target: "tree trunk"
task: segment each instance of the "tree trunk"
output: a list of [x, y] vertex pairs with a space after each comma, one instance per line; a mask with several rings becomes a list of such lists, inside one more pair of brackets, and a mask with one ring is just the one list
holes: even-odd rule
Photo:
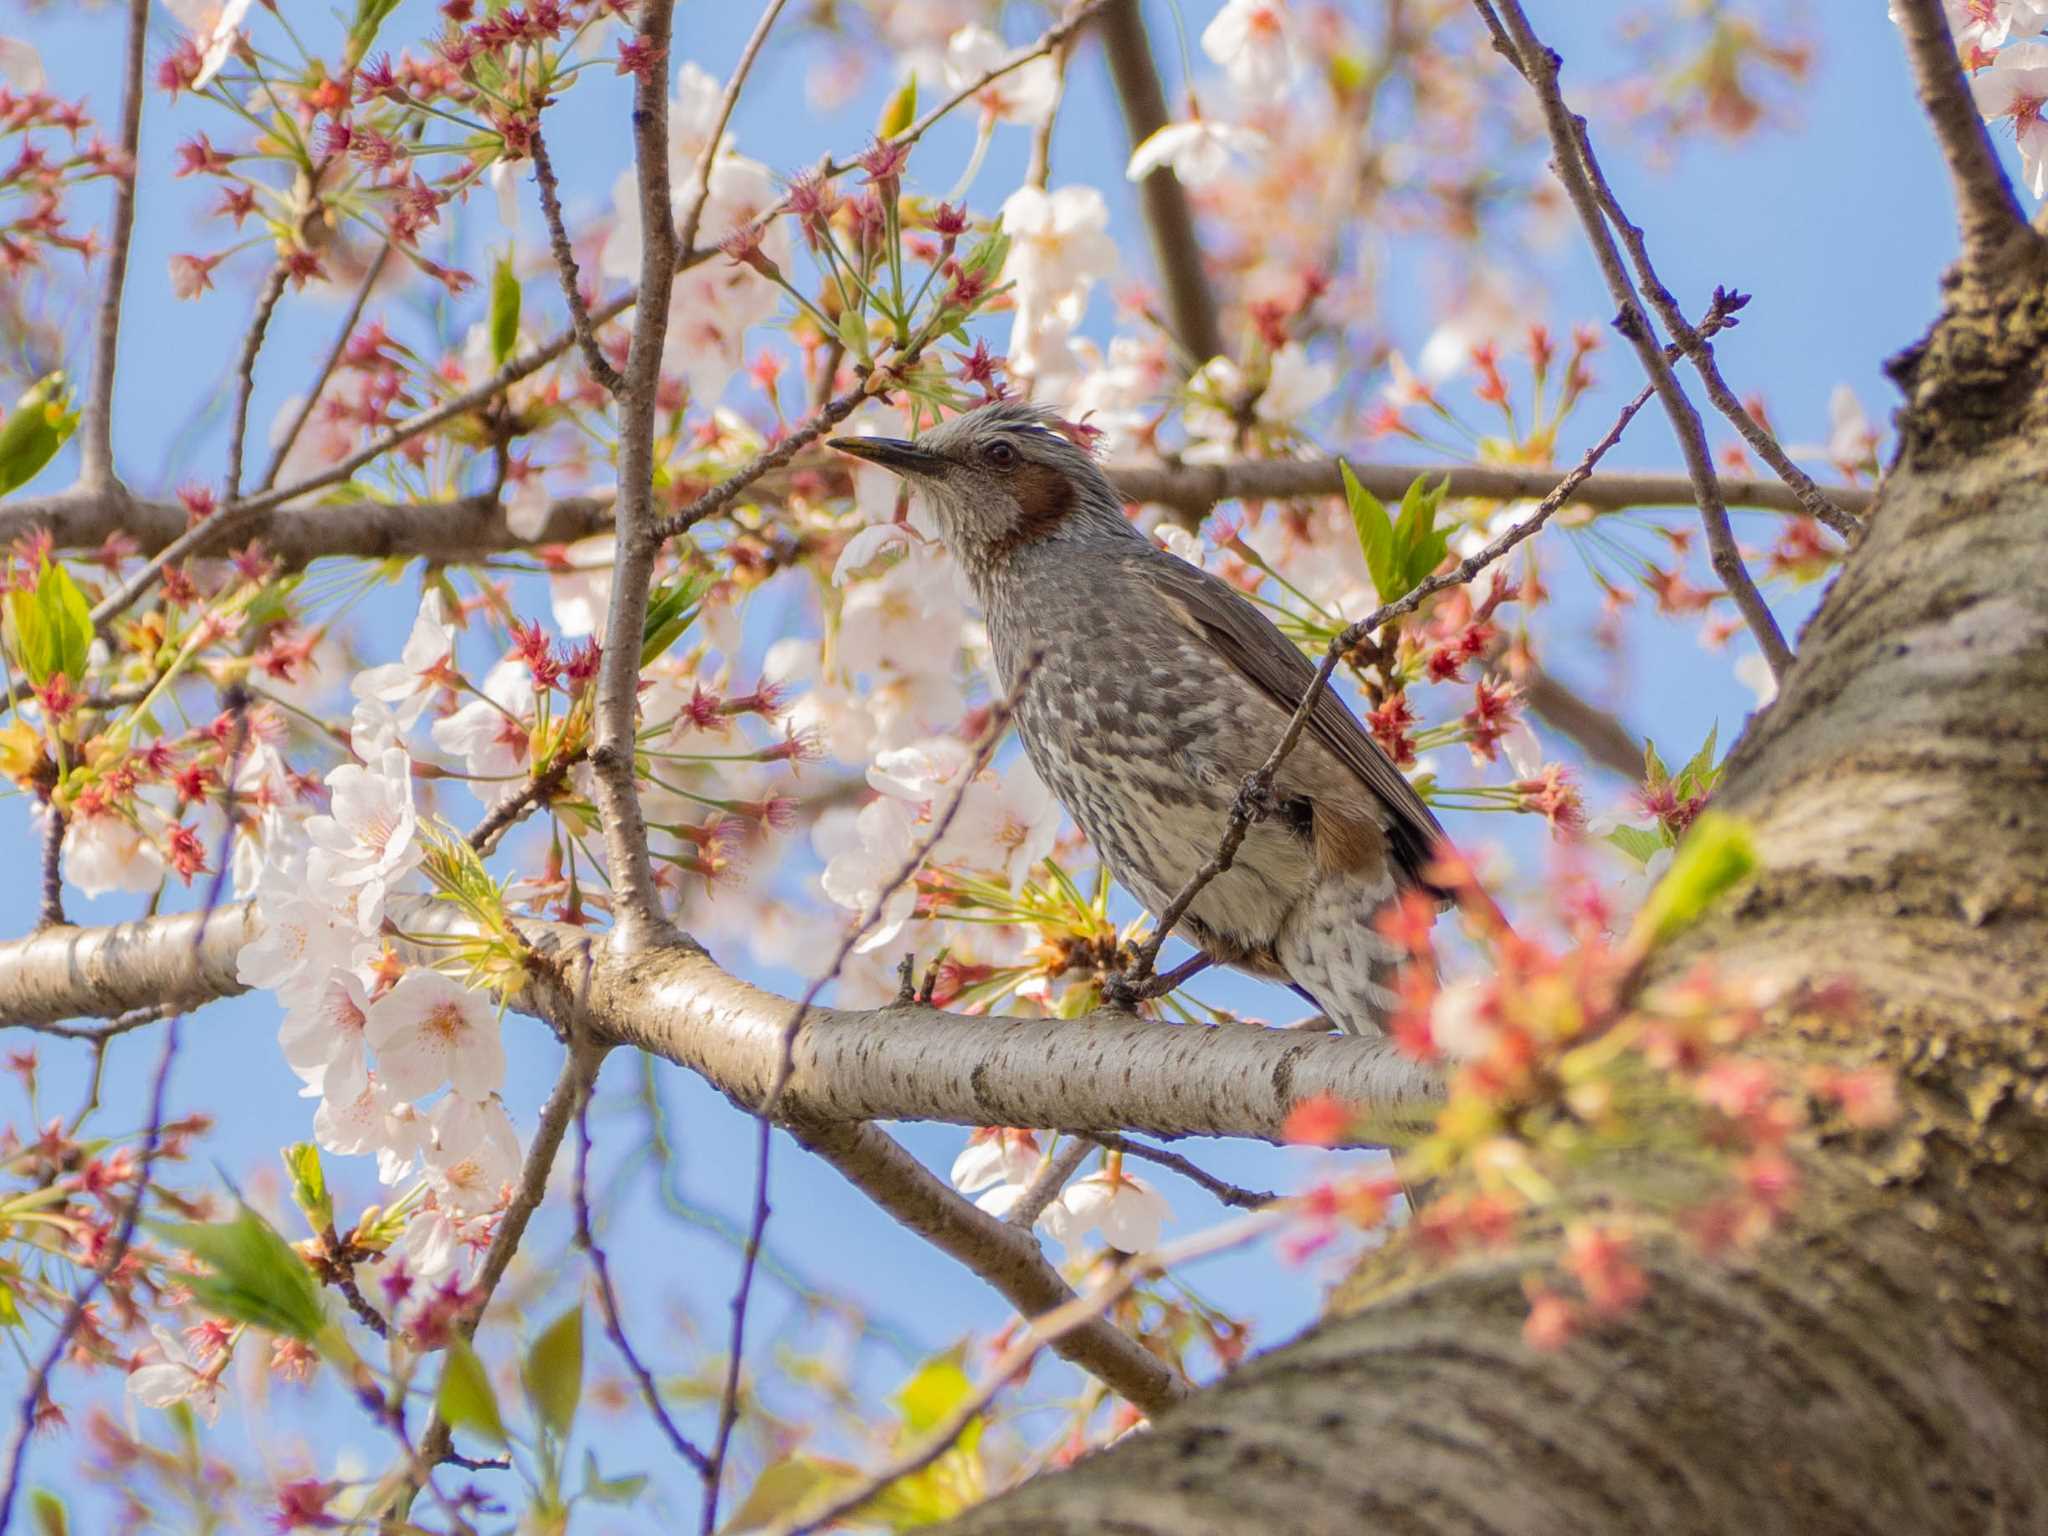
[[[1699, 962], [1796, 986], [1853, 977], [1866, 1003], [1854, 1028], [1793, 1017], [1773, 1023], [1770, 1048], [1792, 1059], [1887, 1063], [1898, 1076], [1903, 1114], [1889, 1132], [1819, 1136], [1798, 1153], [1802, 1187], [1789, 1220], [1757, 1251], [1729, 1263], [1704, 1259], [1668, 1233], [1647, 1240], [1648, 1300], [1551, 1354], [1523, 1345], [1523, 1276], [1555, 1264], [1561, 1212], [1506, 1252], [1433, 1266], [1398, 1241], [1362, 1265], [1318, 1325], [1104, 1454], [984, 1506], [952, 1528], [961, 1533], [1436, 1533], [1987, 1531], [2048, 1530], [2048, 1081], [2048, 314], [2038, 255], [1993, 283], [1951, 278], [1943, 320], [1892, 368], [1906, 395], [1899, 456], [1862, 540], [1810, 626], [1783, 694], [1737, 750], [1718, 802], [1755, 825], [1765, 867], [1753, 884], [1663, 959], [1665, 972]], [[1590, 1169], [1565, 1203], [1593, 1207], [1622, 1169]], [[1632, 1186], [1658, 1153], [1628, 1156]]]

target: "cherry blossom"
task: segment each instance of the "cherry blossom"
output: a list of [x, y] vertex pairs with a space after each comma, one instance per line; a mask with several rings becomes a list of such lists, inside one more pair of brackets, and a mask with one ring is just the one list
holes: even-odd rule
[[335, 966], [310, 996], [302, 995], [287, 1011], [279, 1029], [279, 1041], [288, 1065], [305, 1081], [307, 1094], [333, 1098], [345, 1104], [354, 1104], [368, 1088], [364, 1030], [369, 1003], [365, 985], [352, 970]]
[[[90, 898], [115, 892], [146, 894], [155, 891], [164, 879], [165, 863], [160, 848], [137, 821], [110, 809], [79, 809], [65, 827], [62, 848], [62, 876]], [[48, 814], [39, 805], [37, 815]]]
[[937, 853], [942, 862], [1001, 875], [1013, 887], [1020, 883], [1053, 848], [1061, 820], [1061, 809], [1028, 761], [1020, 758], [1001, 774], [984, 773], [968, 786], [958, 811]]
[[424, 1155], [426, 1174], [441, 1204], [457, 1214], [478, 1214], [495, 1208], [519, 1174], [521, 1154], [517, 1134], [501, 1101], [495, 1093], [478, 1100], [458, 1091], [444, 1096], [428, 1116], [433, 1138]]
[[901, 881], [884, 897], [885, 887], [900, 876], [909, 853], [916, 845], [917, 834], [913, 811], [902, 802], [885, 796], [869, 803], [851, 816], [821, 817], [813, 828], [813, 847], [826, 862], [819, 885], [830, 900], [865, 917], [875, 915], [871, 929], [855, 948], [865, 954], [893, 941], [915, 909], [915, 892], [909, 881]]
[[254, 0], [165, 0], [165, 5], [185, 28], [201, 53], [201, 67], [190, 88], [202, 89], [221, 69], [239, 41], [239, 30]]
[[430, 969], [414, 968], [370, 1008], [364, 1028], [367, 1041], [376, 1054], [379, 1074], [398, 1097], [414, 1098], [450, 1083], [457, 1092], [480, 1100], [503, 1086], [505, 1059], [501, 1027], [486, 997]]
[[[1049, 58], [1039, 56], [982, 87], [974, 97], [988, 118], [998, 121], [1025, 124], [1041, 124], [1053, 109], [1060, 88], [1057, 69]], [[976, 24], [953, 33], [946, 48], [946, 80], [955, 89], [963, 89], [988, 75], [1014, 52], [997, 35]]]
[[265, 903], [264, 920], [256, 937], [243, 947], [237, 957], [237, 979], [245, 985], [272, 991], [289, 1004], [317, 1003], [332, 971], [352, 966], [367, 945], [359, 928], [348, 916], [329, 903], [300, 894]]
[[1105, 1244], [1124, 1252], [1139, 1253], [1157, 1246], [1165, 1221], [1172, 1215], [1170, 1203], [1152, 1184], [1133, 1175], [1105, 1168], [1069, 1184], [1043, 1214], [1040, 1224], [1058, 1241], [1070, 1249], [1091, 1231], [1099, 1231]]
[[45, 76], [40, 56], [32, 45], [19, 38], [0, 36], [0, 81], [16, 92], [26, 94], [42, 90]]
[[197, 1415], [210, 1425], [218, 1421], [222, 1404], [222, 1391], [217, 1374], [204, 1369], [181, 1342], [160, 1325], [152, 1324], [150, 1331], [155, 1340], [156, 1358], [129, 1371], [125, 1389], [145, 1406], [165, 1410], [180, 1402], [189, 1402]]
[[500, 661], [485, 678], [481, 698], [475, 698], [450, 715], [433, 723], [428, 734], [439, 748], [462, 758], [467, 772], [482, 781], [474, 786], [480, 798], [492, 804], [519, 791], [524, 779], [529, 749], [530, 719], [536, 703], [531, 673], [525, 662], [515, 657]]
[[1267, 98], [1290, 87], [1301, 71], [1284, 0], [1229, 0], [1201, 34], [1200, 44], [1205, 55], [1224, 69], [1234, 88], [1249, 99]]
[[1128, 181], [1141, 181], [1161, 167], [1170, 168], [1183, 186], [1196, 191], [1221, 181], [1236, 157], [1254, 156], [1267, 148], [1268, 140], [1255, 129], [1203, 119], [1195, 119], [1162, 126], [1136, 147], [1125, 170]]
[[974, 1130], [951, 1167], [950, 1176], [953, 1185], [963, 1193], [973, 1193], [997, 1184], [1023, 1185], [1029, 1181], [1043, 1158], [1034, 1131], [985, 1126]]
[[1048, 303], [1068, 294], [1084, 294], [1093, 283], [1114, 273], [1118, 264], [1118, 248], [1109, 233], [1109, 211], [1100, 191], [1090, 186], [1070, 185], [1051, 191], [1025, 186], [1010, 194], [1001, 207], [1000, 225], [1012, 242], [1005, 259], [1003, 279], [1018, 285], [1021, 297]]
[[352, 691], [358, 699], [379, 701], [392, 707], [402, 730], [410, 730], [434, 693], [443, 685], [454, 652], [455, 636], [440, 588], [428, 589], [398, 662], [367, 668], [352, 681]]
[[[1966, 57], [1999, 48], [2014, 34], [2038, 33], [2048, 22], [2048, 5], [2038, 0], [1942, 0], [1951, 35]], [[1901, 21], [1899, 0], [1891, 0], [1888, 10], [1889, 19], [1896, 25]]]
[[2024, 183], [2036, 198], [2048, 197], [2048, 123], [2043, 123], [2043, 106], [2048, 103], [2048, 42], [2021, 42], [2001, 50], [1989, 66], [1971, 77], [1970, 87], [1979, 110], [1986, 121], [2010, 120], [2020, 150]]
[[372, 933], [381, 919], [390, 888], [420, 861], [410, 756], [401, 748], [391, 747], [381, 752], [372, 766], [345, 763], [329, 774], [330, 815], [310, 817], [305, 826], [316, 856], [309, 866], [309, 874], [333, 901], [353, 900], [361, 931]]

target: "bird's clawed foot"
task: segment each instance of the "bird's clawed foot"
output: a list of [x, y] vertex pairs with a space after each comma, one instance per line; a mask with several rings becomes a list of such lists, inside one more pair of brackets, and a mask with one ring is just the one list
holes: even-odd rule
[[1135, 1012], [1138, 1002], [1164, 995], [1216, 963], [1212, 957], [1199, 953], [1169, 971], [1134, 977], [1123, 971], [1112, 973], [1103, 983], [1102, 994], [1105, 1005], [1118, 1011]]

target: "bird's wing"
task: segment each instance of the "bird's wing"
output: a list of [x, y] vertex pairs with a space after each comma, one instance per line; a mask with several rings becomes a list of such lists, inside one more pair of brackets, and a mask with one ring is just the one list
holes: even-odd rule
[[[1318, 668], [1254, 605], [1216, 576], [1163, 551], [1146, 551], [1152, 560], [1147, 574], [1155, 577], [1192, 629], [1291, 718], [1314, 678]], [[1325, 687], [1309, 717], [1308, 731], [1357, 778], [1386, 811], [1386, 830], [1396, 866], [1409, 882], [1433, 889], [1425, 874], [1446, 834], [1411, 783], [1369, 737], [1332, 687]]]

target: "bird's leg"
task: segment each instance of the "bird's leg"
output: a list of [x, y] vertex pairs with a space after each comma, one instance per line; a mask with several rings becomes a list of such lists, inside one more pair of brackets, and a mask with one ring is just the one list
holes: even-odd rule
[[1138, 1003], [1170, 992], [1190, 978], [1217, 963], [1211, 955], [1199, 952], [1168, 972], [1155, 973], [1140, 980], [1133, 980], [1121, 969], [1106, 977], [1102, 985], [1103, 1002], [1110, 1008], [1132, 1013]]

